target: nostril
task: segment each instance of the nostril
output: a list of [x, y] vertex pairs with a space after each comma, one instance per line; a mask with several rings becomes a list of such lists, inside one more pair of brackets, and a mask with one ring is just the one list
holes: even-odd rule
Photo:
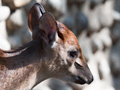
[[89, 84], [94, 80], [93, 76], [91, 76], [88, 83]]
[[83, 80], [88, 84], [90, 83], [88, 79]]
[[84, 84], [85, 83], [90, 84], [93, 80], [93, 76], [88, 77], [90, 78], [87, 78], [83, 77], [85, 78], [78, 76], [76, 76], [77, 83], [78, 82], [80, 82], [80, 84]]
[[80, 80], [81, 80], [86, 83], [89, 84], [90, 82], [88, 79], [80, 77], [81, 76], [77, 76], [77, 79]]

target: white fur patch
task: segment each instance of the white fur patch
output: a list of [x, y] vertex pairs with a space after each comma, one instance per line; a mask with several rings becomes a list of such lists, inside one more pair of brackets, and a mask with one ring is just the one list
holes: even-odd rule
[[77, 58], [75, 62], [76, 62], [80, 65], [82, 66], [83, 64], [81, 60], [82, 59]]
[[55, 41], [53, 43], [52, 48], [55, 48], [57, 45], [56, 41], [58, 40], [58, 34], [56, 33], [55, 37]]

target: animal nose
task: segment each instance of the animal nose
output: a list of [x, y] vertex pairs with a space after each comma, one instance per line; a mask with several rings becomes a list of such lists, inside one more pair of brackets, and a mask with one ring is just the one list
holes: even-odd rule
[[85, 80], [87, 84], [90, 84], [94, 79], [92, 75], [89, 77], [90, 78]]

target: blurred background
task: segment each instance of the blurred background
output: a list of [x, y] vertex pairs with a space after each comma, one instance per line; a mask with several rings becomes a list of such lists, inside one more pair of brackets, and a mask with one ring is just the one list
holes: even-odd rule
[[92, 72], [94, 77], [94, 81], [92, 84], [88, 85], [78, 85], [71, 83], [65, 83], [65, 82], [53, 79], [49, 79], [43, 82], [34, 88], [33, 90], [120, 90], [120, 0], [0, 0], [0, 48], [7, 50], [14, 49], [31, 41], [31, 33], [29, 30], [27, 23], [28, 17], [28, 13], [30, 9], [36, 2], [40, 3], [44, 6], [45, 10], [50, 12], [54, 15], [56, 19], [64, 24], [71, 30], [72, 30], [77, 37], [85, 58]]

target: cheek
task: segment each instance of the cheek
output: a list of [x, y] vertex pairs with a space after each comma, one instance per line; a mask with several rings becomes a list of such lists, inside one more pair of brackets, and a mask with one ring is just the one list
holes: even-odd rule
[[72, 65], [74, 62], [75, 61], [68, 58], [67, 60], [66, 58], [66, 61], [69, 67], [72, 66]]
[[65, 65], [67, 65], [67, 52], [65, 50], [61, 50], [59, 54], [62, 61], [61, 62]]

